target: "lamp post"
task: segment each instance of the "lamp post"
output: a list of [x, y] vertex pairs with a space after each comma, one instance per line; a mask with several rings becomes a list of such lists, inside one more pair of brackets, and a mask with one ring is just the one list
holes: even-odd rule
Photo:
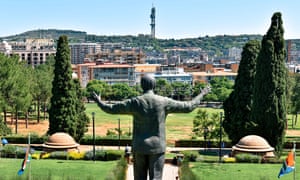
[[95, 112], [92, 112], [92, 116], [93, 126], [93, 160], [95, 163]]
[[205, 148], [205, 152], [207, 148], [207, 143], [206, 139], [207, 139], [208, 128], [206, 126], [204, 129], [204, 136]]
[[219, 143], [219, 164], [221, 162], [222, 150], [222, 118], [223, 114], [224, 113], [220, 112], [220, 129], [219, 134], [220, 138]]
[[120, 130], [121, 132], [120, 127], [120, 117], [118, 120], [118, 145], [119, 145], [118, 149], [120, 150]]

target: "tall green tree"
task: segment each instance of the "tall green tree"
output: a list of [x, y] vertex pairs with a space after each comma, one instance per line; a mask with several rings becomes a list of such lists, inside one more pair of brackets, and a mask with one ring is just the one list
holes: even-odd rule
[[280, 155], [282, 148], [286, 125], [286, 94], [287, 70], [285, 66], [286, 52], [285, 48], [283, 23], [280, 12], [277, 12], [272, 15], [271, 25], [267, 33], [262, 40], [262, 46], [258, 58], [256, 68], [256, 74], [254, 82], [254, 89], [252, 111], [252, 119], [255, 123], [254, 133], [263, 137], [269, 142], [271, 146], [275, 147], [276, 152]]
[[2, 53], [0, 53], [0, 108], [2, 113], [3, 111], [3, 118], [1, 115], [0, 118], [1, 118], [0, 123], [0, 135], [4, 135], [11, 134], [11, 130], [7, 125], [7, 112], [12, 110], [12, 106], [11, 106], [13, 102], [11, 99], [13, 98], [13, 91], [17, 83], [14, 78], [15, 73], [17, 72], [18, 64], [18, 57], [14, 56], [13, 57], [9, 57]]
[[290, 83], [288, 84], [293, 84], [293, 86], [289, 86], [290, 89], [291, 87], [290, 98], [290, 111], [294, 116], [295, 114], [295, 119], [293, 116], [292, 126], [293, 126], [297, 123], [298, 115], [300, 111], [300, 90], [299, 92], [300, 84], [300, 75], [297, 73], [295, 74], [288, 79], [293, 79], [289, 81], [294, 83]]
[[74, 79], [73, 81], [74, 85], [74, 90], [76, 93], [75, 99], [76, 98], [77, 98], [75, 102], [76, 102], [75, 106], [76, 110], [76, 132], [73, 136], [76, 141], [79, 141], [84, 135], [84, 133], [88, 131], [88, 127], [90, 120], [86, 113], [85, 112], [85, 108], [86, 110], [83, 100], [83, 94], [84, 92], [81, 87], [78, 79]]
[[28, 123], [28, 111], [32, 101], [32, 75], [33, 69], [32, 71], [31, 67], [25, 65], [24, 63], [20, 62], [18, 65], [16, 72], [13, 79], [17, 82], [12, 90], [11, 94], [12, 94], [10, 101], [10, 105], [12, 108], [14, 112], [15, 120], [15, 132], [17, 135], [18, 131], [18, 117], [19, 111], [24, 113], [25, 115], [26, 113], [26, 126]]
[[292, 91], [293, 91], [292, 94], [293, 94], [291, 98], [292, 108], [292, 113], [295, 114], [298, 112], [300, 112], [300, 90], [299, 92], [300, 84], [300, 75], [296, 74], [292, 77], [295, 79], [295, 83], [293, 88]]
[[69, 49], [67, 36], [60, 36], [57, 43], [57, 50], [55, 58], [54, 73], [54, 78], [52, 82], [52, 96], [50, 102], [51, 104], [49, 110], [49, 125], [48, 134], [52, 134], [58, 132], [65, 132], [69, 134], [73, 137], [76, 133], [77, 124], [76, 122], [77, 118], [76, 113], [76, 94], [73, 87], [72, 72], [70, 54], [70, 49]]
[[17, 83], [15, 74], [18, 74], [18, 58], [17, 56], [9, 57], [2, 53], [0, 53], [0, 107], [4, 115], [4, 123], [8, 122], [7, 121], [7, 118], [6, 113], [13, 110], [12, 108], [13, 102], [12, 100], [13, 96], [13, 92], [15, 88]]
[[[52, 83], [53, 77], [53, 67], [52, 62], [49, 62], [49, 63], [38, 65], [40, 66], [35, 67], [34, 72], [34, 78], [33, 76], [34, 81], [33, 90], [34, 88], [33, 95], [34, 99], [37, 105], [38, 112], [37, 117], [37, 121], [39, 124], [40, 120], [40, 109], [43, 109], [44, 113], [44, 119], [45, 117], [45, 109], [47, 106], [47, 101], [48, 103], [51, 96]], [[47, 59], [47, 61], [52, 61], [52, 57], [51, 59]], [[54, 58], [53, 61], [54, 63]]]
[[253, 123], [251, 121], [251, 108], [252, 102], [254, 81], [256, 69], [256, 62], [260, 49], [260, 42], [256, 40], [250, 40], [243, 48], [242, 55], [238, 72], [238, 74], [235, 80], [234, 89], [229, 96], [224, 102], [224, 115], [225, 113], [223, 124], [224, 129], [227, 133], [233, 144], [238, 143], [239, 139], [246, 135], [251, 134], [250, 130]]
[[20, 62], [18, 57], [16, 56], [9, 57], [3, 54], [0, 54], [0, 105], [1, 109], [4, 113], [4, 123], [6, 123], [6, 112], [11, 111], [13, 116], [11, 116], [15, 118], [15, 134], [18, 130], [18, 112], [21, 111], [26, 113], [31, 103], [31, 75], [31, 71], [30, 67], [27, 67], [24, 63]]

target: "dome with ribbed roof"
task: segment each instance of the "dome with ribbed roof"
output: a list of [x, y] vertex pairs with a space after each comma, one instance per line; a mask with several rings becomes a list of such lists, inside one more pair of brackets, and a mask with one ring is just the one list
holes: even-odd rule
[[80, 145], [79, 144], [75, 142], [75, 141], [69, 134], [61, 132], [59, 132], [51, 135], [46, 142], [42, 145], [44, 148], [53, 149], [69, 149], [76, 148]]
[[263, 153], [267, 154], [269, 156], [273, 156], [274, 154], [273, 155], [274, 148], [270, 146], [268, 142], [263, 138], [259, 136], [255, 135], [249, 135], [240, 139], [238, 143], [234, 146], [233, 145], [232, 149], [235, 155], [237, 152], [256, 153], [262, 154]]

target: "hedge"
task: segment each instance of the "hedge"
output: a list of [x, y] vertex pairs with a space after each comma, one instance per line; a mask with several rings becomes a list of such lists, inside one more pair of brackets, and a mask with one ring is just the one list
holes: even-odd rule
[[[122, 146], [131, 145], [133, 140], [127, 137], [121, 137], [121, 139], [109, 137], [102, 137], [99, 136], [95, 137], [95, 145], [100, 146]], [[205, 142], [207, 144], [207, 148], [218, 148], [219, 146], [219, 141], [206, 141], [206, 142], [202, 140], [178, 140], [176, 141], [175, 142], [175, 147], [206, 147]], [[28, 142], [28, 138], [27, 136], [15, 135], [9, 135], [1, 138], [7, 138], [8, 142], [8, 143], [15, 144], [27, 144]], [[42, 144], [47, 141], [48, 137], [49, 136], [39, 136], [35, 134], [31, 134], [30, 138], [31, 144]], [[89, 136], [84, 136], [79, 142], [79, 144], [84, 145], [93, 145], [93, 140], [92, 136], [87, 135]], [[287, 140], [284, 145], [284, 148], [289, 149], [293, 148], [293, 143], [292, 138], [287, 138]], [[224, 142], [224, 147], [226, 148], [230, 148], [232, 147], [232, 143], [227, 141]], [[300, 147], [300, 141], [296, 141], [296, 148], [299, 149]]]

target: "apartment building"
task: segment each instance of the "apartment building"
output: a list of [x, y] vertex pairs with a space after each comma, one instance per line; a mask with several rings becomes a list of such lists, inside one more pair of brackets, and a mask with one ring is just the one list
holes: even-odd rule
[[101, 45], [97, 43], [70, 43], [69, 46], [70, 47], [71, 61], [72, 64], [81, 64], [83, 63], [85, 58], [90, 54], [96, 54], [100, 52], [101, 50]]
[[2, 48], [0, 48], [0, 51], [12, 56], [13, 55], [17, 54], [20, 58], [21, 61], [24, 61], [29, 65], [35, 66], [41, 64], [45, 63], [48, 56], [53, 55], [55, 55], [56, 51], [55, 44], [53, 39], [27, 39], [24, 41], [12, 42], [4, 43], [5, 45], [3, 46], [9, 47], [10, 50], [5, 50]]
[[214, 78], [218, 78], [218, 77], [222, 78], [224, 77], [230, 80], [234, 81], [237, 75], [237, 73], [236, 72], [232, 72], [224, 71], [224, 68], [215, 68], [214, 71], [210, 72], [190, 72], [190, 73], [193, 77], [193, 84], [198, 83], [208, 83]]
[[92, 80], [92, 70], [91, 70], [94, 65], [95, 67], [96, 63], [94, 62], [84, 62], [83, 64], [71, 65], [75, 68], [72, 68], [73, 72], [75, 72], [76, 73], [82, 87], [86, 87], [89, 81]]
[[161, 65], [162, 64], [134, 64], [135, 70], [136, 84], [140, 84], [141, 78], [143, 75], [147, 74], [154, 75], [157, 71]]
[[181, 82], [189, 84], [192, 84], [193, 80], [193, 78], [191, 74], [187, 73], [185, 73], [183, 68], [175, 66], [169, 65], [171, 66], [160, 66], [154, 76], [157, 79], [165, 79], [170, 83], [177, 82]]
[[100, 60], [104, 62], [106, 62], [118, 64], [128, 64], [132, 65], [137, 64], [142, 64], [145, 62], [144, 57], [145, 59], [145, 55], [140, 48], [116, 48], [112, 49], [104, 49], [100, 52], [96, 53], [90, 53], [87, 57], [94, 61]]
[[136, 83], [135, 71], [135, 67], [133, 65], [125, 64], [116, 64], [108, 63], [105, 63], [101, 64], [97, 64], [93, 66], [90, 66], [90, 69], [91, 79], [94, 79], [103, 81], [110, 85], [112, 85], [118, 83], [125, 83], [129, 85], [130, 86], [134, 86]]

